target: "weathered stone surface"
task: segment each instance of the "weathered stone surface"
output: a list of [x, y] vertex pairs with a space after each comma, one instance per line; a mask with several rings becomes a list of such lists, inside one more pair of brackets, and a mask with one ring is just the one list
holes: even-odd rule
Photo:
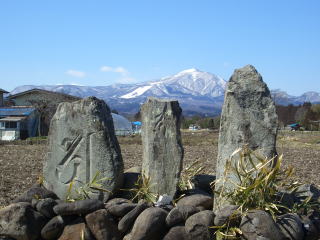
[[167, 215], [166, 211], [160, 208], [154, 207], [150, 208], [148, 208], [141, 213], [136, 220], [132, 230], [131, 233], [131, 239], [134, 240], [145, 240], [150, 239], [155, 240], [162, 239], [162, 237], [165, 233], [166, 229], [166, 225], [165, 220]]
[[54, 212], [58, 215], [64, 216], [71, 215], [75, 215], [82, 214], [84, 215], [95, 211], [104, 208], [104, 205], [102, 201], [95, 199], [84, 199], [86, 200], [81, 200], [73, 202], [63, 203], [61, 203], [57, 205], [53, 208]]
[[13, 238], [17, 240], [34, 240], [39, 238], [41, 229], [46, 223], [47, 219], [39, 213], [35, 211], [29, 203], [25, 203], [21, 202], [22, 203], [15, 203], [1, 209], [0, 210], [0, 236], [2, 235], [7, 236]]
[[205, 210], [195, 214], [191, 216], [186, 220], [185, 227], [186, 232], [190, 237], [191, 239], [196, 240], [208, 240], [213, 239], [212, 232], [209, 228], [209, 227], [213, 226], [214, 217], [214, 213], [213, 212], [209, 210]]
[[142, 132], [143, 154], [142, 173], [150, 178], [152, 192], [162, 195], [167, 194], [173, 197], [175, 195], [182, 167], [183, 153], [183, 149], [181, 139], [180, 129], [181, 113], [182, 111], [179, 105], [178, 101], [167, 101], [154, 98], [148, 98], [147, 102], [143, 104], [141, 111], [142, 117]]
[[47, 198], [58, 199], [58, 196], [53, 192], [48, 190], [39, 184], [36, 184], [34, 185], [20, 196], [13, 201], [13, 203], [22, 202], [27, 202], [31, 203], [33, 199], [42, 199]]
[[125, 233], [126, 232], [131, 228], [134, 223], [136, 219], [140, 214], [142, 212], [147, 208], [149, 207], [148, 203], [145, 202], [141, 202], [143, 203], [140, 203], [133, 209], [129, 212], [119, 221], [118, 226], [118, 230]]
[[89, 228], [94, 236], [97, 240], [119, 240], [121, 239], [120, 234], [117, 228], [117, 225], [111, 214], [106, 210], [105, 209], [101, 209], [89, 214], [85, 218]]
[[304, 231], [302, 223], [299, 217], [295, 214], [292, 214], [288, 213], [290, 214], [285, 214], [281, 216], [277, 219], [277, 223], [280, 228], [286, 237], [291, 240], [297, 240], [304, 239]]
[[[223, 185], [225, 190], [232, 190], [235, 186], [228, 181], [226, 182], [223, 181], [227, 162], [234, 151], [245, 146], [253, 150], [257, 150], [261, 154], [266, 157], [271, 158], [276, 155], [276, 140], [278, 121], [275, 106], [267, 86], [263, 81], [261, 76], [252, 65], [248, 65], [240, 69], [236, 69], [234, 73], [229, 80], [225, 95], [224, 103], [222, 111], [218, 148], [218, 156], [216, 168], [216, 177], [218, 181], [215, 186], [216, 190], [220, 191]], [[225, 199], [219, 198], [217, 194], [215, 197], [215, 208], [225, 204]], [[226, 178], [236, 182], [238, 182], [236, 175], [231, 172], [227, 172]], [[238, 156], [234, 156], [236, 161]]]
[[46, 199], [41, 199], [37, 202], [36, 207], [37, 211], [39, 212], [46, 217], [50, 219], [54, 217], [56, 215], [53, 210], [53, 207], [58, 204], [57, 203], [54, 199], [48, 198], [44, 198]]
[[41, 237], [46, 240], [51, 240], [58, 239], [62, 233], [64, 229], [65, 225], [65, 222], [61, 216], [57, 216], [53, 218], [42, 228], [41, 233]]
[[117, 204], [111, 205], [111, 206], [107, 208], [108, 212], [112, 214], [114, 216], [118, 217], [122, 217], [132, 210], [137, 206], [137, 204], [129, 203], [124, 203], [122, 204]]
[[305, 240], [316, 240], [320, 239], [320, 226], [319, 221], [313, 219], [312, 214], [308, 216], [302, 216], [302, 222], [305, 234]]
[[213, 201], [213, 197], [212, 197], [207, 194], [196, 193], [182, 198], [177, 202], [177, 206], [190, 206], [199, 207], [203, 207], [203, 209], [208, 209], [206, 210], [212, 209]]
[[165, 236], [163, 239], [164, 240], [190, 240], [190, 239], [187, 234], [185, 230], [185, 226], [175, 226], [174, 228], [173, 226]]
[[58, 240], [93, 240], [92, 236], [88, 228], [85, 223], [77, 223], [79, 224], [67, 225], [64, 229], [62, 235], [60, 236]]
[[[106, 190], [113, 191], [122, 185], [123, 163], [119, 145], [115, 135], [112, 117], [109, 107], [103, 101], [93, 97], [91, 97], [72, 103], [60, 103], [51, 121], [49, 137], [49, 151], [44, 166], [45, 186], [50, 190], [54, 191], [61, 199], [65, 199], [68, 191], [69, 184], [74, 180], [74, 188], [82, 187], [83, 183], [88, 183], [98, 173], [100, 173], [99, 178], [106, 178], [106, 180], [100, 182]], [[97, 191], [89, 197], [106, 201], [109, 197], [111, 193]]]
[[166, 218], [166, 223], [168, 227], [171, 227], [180, 224], [184, 224], [184, 223], [187, 219], [187, 218], [196, 213], [200, 211], [194, 206], [177, 206], [170, 211]]
[[278, 226], [269, 214], [263, 211], [259, 210], [252, 210], [254, 211], [249, 211], [246, 216], [243, 217], [241, 221], [240, 228], [244, 236], [247, 240], [255, 240], [259, 239], [268, 240], [283, 240], [287, 239]]
[[241, 215], [239, 211], [237, 211], [239, 207], [235, 205], [226, 205], [216, 211], [215, 212], [214, 225], [217, 226], [221, 226], [226, 223], [228, 219], [232, 222], [237, 222], [241, 219], [240, 215]]

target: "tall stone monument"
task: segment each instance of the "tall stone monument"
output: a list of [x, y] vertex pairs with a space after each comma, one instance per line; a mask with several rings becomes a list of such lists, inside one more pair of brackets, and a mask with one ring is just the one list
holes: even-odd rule
[[[252, 150], [256, 150], [266, 157], [271, 158], [276, 156], [276, 140], [278, 121], [274, 102], [271, 97], [270, 92], [267, 86], [263, 81], [262, 77], [252, 65], [247, 66], [235, 70], [228, 83], [225, 95], [224, 103], [222, 111], [218, 148], [218, 156], [216, 170], [216, 175], [217, 181], [215, 189], [219, 191], [223, 188], [230, 191], [235, 186], [229, 182], [231, 181], [223, 182], [227, 161], [234, 151], [245, 146], [245, 145]], [[227, 172], [224, 180], [228, 179], [237, 182], [237, 178], [234, 173]], [[220, 206], [224, 204], [225, 199], [221, 199], [215, 195], [215, 200], [214, 207]]]
[[184, 153], [181, 140], [180, 128], [181, 114], [182, 111], [177, 101], [162, 100], [154, 98], [149, 98], [143, 105], [141, 110], [142, 118], [142, 133], [143, 155], [142, 172], [145, 176], [150, 178], [152, 192], [160, 195], [167, 194], [173, 197], [176, 192], [179, 179], [182, 168], [183, 154]]
[[[123, 164], [120, 148], [117, 139], [115, 135], [112, 116], [109, 108], [104, 101], [91, 97], [71, 103], [60, 103], [51, 121], [49, 136], [49, 147], [47, 157], [44, 164], [44, 169], [45, 187], [53, 191], [62, 199], [66, 197], [70, 183], [73, 182], [73, 188], [76, 189], [91, 181], [96, 174], [100, 172], [99, 179], [106, 178], [102, 183], [103, 188], [113, 191], [122, 184]], [[105, 200], [109, 198], [110, 193], [97, 191], [89, 197]]]

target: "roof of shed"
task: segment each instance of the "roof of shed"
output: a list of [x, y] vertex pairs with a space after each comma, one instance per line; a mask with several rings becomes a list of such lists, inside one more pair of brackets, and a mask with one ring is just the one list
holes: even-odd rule
[[39, 92], [51, 94], [56, 94], [61, 95], [67, 97], [78, 99], [82, 99], [79, 97], [75, 96], [59, 92], [45, 90], [43, 89], [34, 88], [34, 89], [29, 90], [21, 92], [16, 94], [10, 95], [6, 98], [11, 99], [13, 99], [17, 97], [25, 95], [30, 93]]
[[0, 89], [0, 93], [9, 93], [7, 91], [1, 88]]
[[25, 107], [1, 107], [0, 110], [0, 117], [15, 116], [28, 116], [33, 112], [35, 111], [35, 108]]
[[2, 118], [1, 117], [0, 122], [18, 122], [22, 120], [26, 119], [26, 117], [4, 117], [6, 118]]

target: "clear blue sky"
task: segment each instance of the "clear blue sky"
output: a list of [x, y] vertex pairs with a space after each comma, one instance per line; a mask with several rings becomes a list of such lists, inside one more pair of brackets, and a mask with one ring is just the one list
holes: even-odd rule
[[307, 91], [320, 91], [320, 13], [320, 0], [235, 0], [231, 1], [199, 0], [120, 0], [116, 1], [80, 0], [37, 0], [0, 0], [0, 87], [10, 91], [16, 86], [30, 84], [38, 85], [47, 84], [75, 84], [95, 86], [104, 85], [120, 82], [137, 82], [157, 79], [193, 67], [216, 74], [228, 80], [234, 69], [247, 64], [253, 64], [263, 76], [271, 89], [280, 88], [291, 94], [297, 95]]

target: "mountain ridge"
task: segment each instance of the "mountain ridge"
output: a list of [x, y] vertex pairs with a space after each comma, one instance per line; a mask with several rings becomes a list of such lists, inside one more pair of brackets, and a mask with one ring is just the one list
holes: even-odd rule
[[[214, 116], [220, 113], [224, 99], [224, 93], [227, 82], [222, 78], [212, 73], [201, 71], [195, 68], [191, 68], [182, 71], [174, 75], [165, 77], [158, 80], [144, 82], [133, 84], [115, 84], [104, 86], [90, 86], [68, 85], [27, 85], [19, 86], [9, 93], [10, 95], [36, 88], [63, 93], [80, 97], [95, 96], [106, 101], [111, 108], [116, 109], [120, 112], [126, 114], [133, 114], [139, 111], [140, 106], [149, 96], [164, 98], [174, 99], [178, 100], [184, 112], [184, 115], [191, 115], [198, 114], [206, 116]], [[294, 104], [295, 105], [303, 104], [303, 102], [309, 101], [313, 103], [320, 103], [320, 94], [313, 91], [307, 92], [299, 96], [294, 96], [290, 95], [286, 92], [279, 89], [271, 90], [271, 94], [277, 104], [284, 105]]]

